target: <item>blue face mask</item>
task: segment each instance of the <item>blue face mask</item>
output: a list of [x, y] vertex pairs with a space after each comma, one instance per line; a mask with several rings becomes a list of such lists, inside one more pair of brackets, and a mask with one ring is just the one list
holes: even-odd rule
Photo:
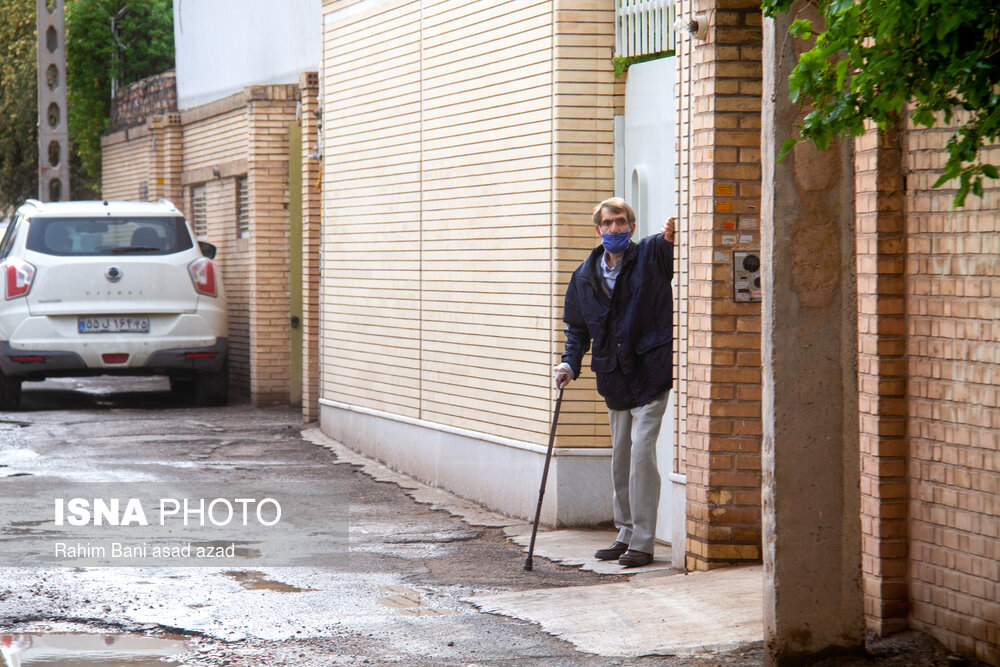
[[602, 233], [602, 244], [606, 251], [612, 255], [618, 255], [622, 253], [628, 248], [630, 241], [631, 231], [625, 231], [617, 233]]

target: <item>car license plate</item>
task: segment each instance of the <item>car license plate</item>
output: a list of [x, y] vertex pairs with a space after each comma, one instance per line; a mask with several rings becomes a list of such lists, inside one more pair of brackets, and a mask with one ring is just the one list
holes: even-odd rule
[[78, 330], [80, 334], [93, 333], [149, 333], [149, 317], [119, 316], [97, 316], [93, 317], [78, 317]]

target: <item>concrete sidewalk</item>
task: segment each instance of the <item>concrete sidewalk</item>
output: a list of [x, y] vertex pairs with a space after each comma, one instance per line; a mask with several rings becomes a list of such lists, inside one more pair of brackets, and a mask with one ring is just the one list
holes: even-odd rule
[[[734, 568], [687, 574], [670, 567], [669, 547], [660, 544], [653, 564], [638, 569], [624, 569], [615, 562], [596, 561], [592, 553], [614, 541], [614, 530], [539, 530], [533, 556], [615, 577], [621, 580], [605, 584], [474, 595], [464, 599], [484, 612], [501, 614], [539, 624], [546, 632], [570, 642], [582, 651], [608, 657], [636, 657], [646, 655], [693, 655], [729, 651], [763, 642], [763, 574], [761, 566]], [[396, 483], [415, 500], [452, 513], [473, 526], [502, 528], [509, 539], [527, 551], [532, 525], [490, 511], [446, 491], [428, 486], [345, 447], [314, 428], [303, 432], [304, 439], [332, 450], [341, 461], [356, 465], [376, 480]]]
[[[551, 634], [570, 642], [583, 651], [609, 657], [636, 657], [646, 655], [692, 655], [733, 650], [762, 642], [763, 637], [762, 616], [763, 571], [761, 566], [734, 568], [688, 574], [670, 568], [669, 554], [658, 553], [653, 563], [643, 568], [626, 570], [614, 562], [601, 562], [593, 558], [594, 551], [607, 546], [613, 538], [613, 531], [558, 530], [538, 533], [534, 554], [567, 565], [576, 565], [599, 573], [621, 575], [621, 582], [591, 586], [556, 588], [474, 596], [466, 599], [483, 611], [502, 614], [537, 623]], [[527, 549], [531, 531], [512, 527], [507, 529], [513, 540]]]

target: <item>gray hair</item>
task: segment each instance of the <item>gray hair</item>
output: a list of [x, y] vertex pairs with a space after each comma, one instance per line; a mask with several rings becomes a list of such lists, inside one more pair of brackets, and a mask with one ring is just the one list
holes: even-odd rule
[[604, 200], [595, 207], [593, 211], [593, 220], [595, 225], [600, 226], [602, 215], [602, 210], [607, 209], [612, 212], [618, 214], [624, 213], [630, 225], [635, 224], [636, 220], [636, 215], [634, 211], [624, 199], [616, 197], [612, 197]]

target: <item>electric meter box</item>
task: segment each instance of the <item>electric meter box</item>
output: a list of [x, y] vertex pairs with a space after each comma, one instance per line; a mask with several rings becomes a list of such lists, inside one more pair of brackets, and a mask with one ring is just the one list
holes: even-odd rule
[[733, 251], [734, 302], [761, 302], [760, 255], [759, 251]]

